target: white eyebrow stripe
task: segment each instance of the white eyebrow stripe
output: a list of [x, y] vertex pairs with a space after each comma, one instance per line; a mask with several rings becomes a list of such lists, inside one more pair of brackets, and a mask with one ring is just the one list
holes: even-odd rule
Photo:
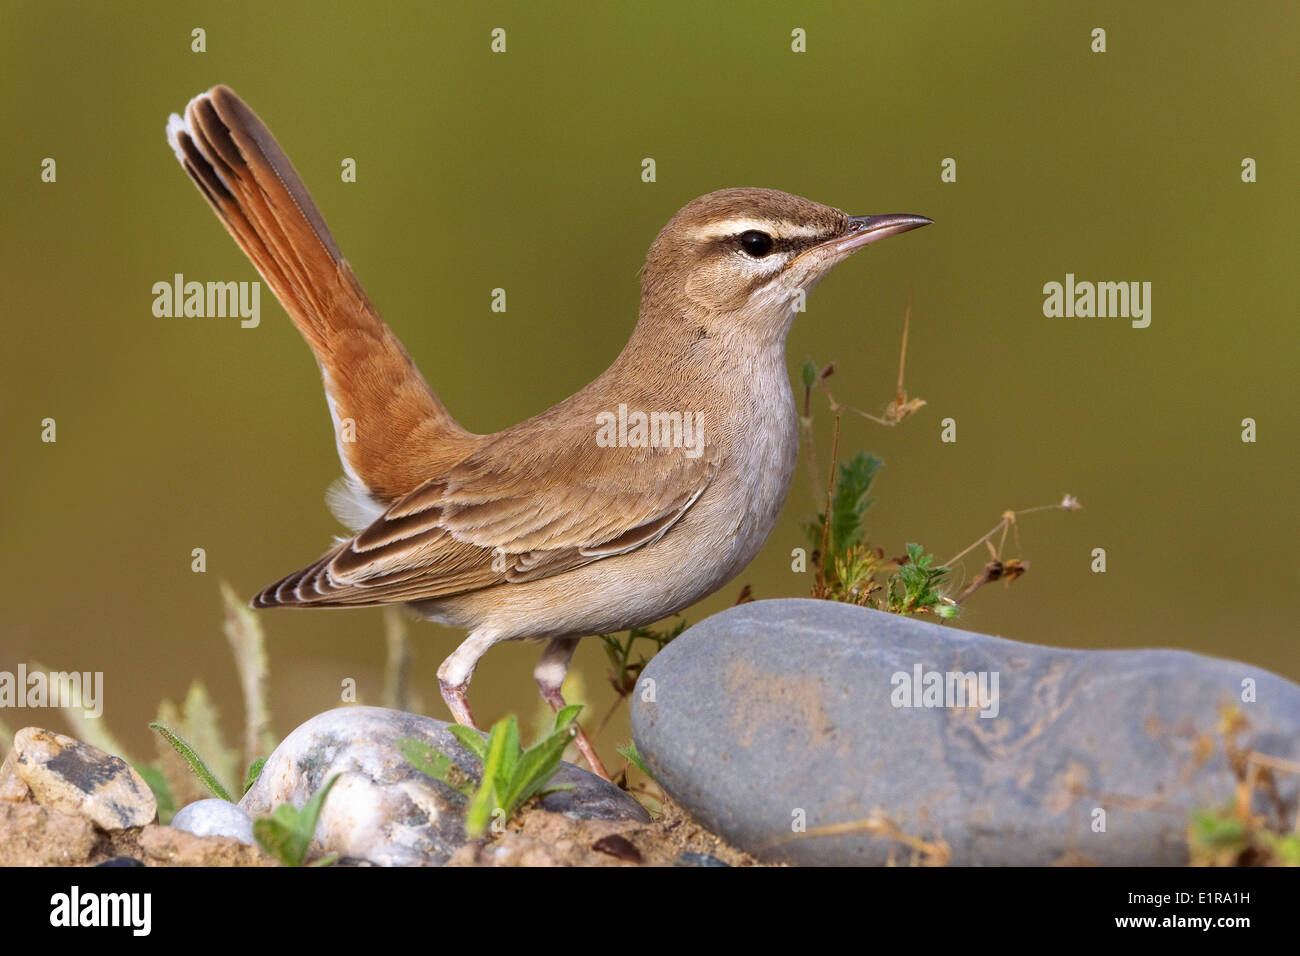
[[813, 238], [822, 234], [818, 227], [786, 221], [762, 220], [741, 217], [718, 221], [694, 228], [688, 234], [690, 238], [696, 241], [704, 241], [726, 239], [751, 230], [764, 232], [772, 235], [778, 239], [801, 238]]

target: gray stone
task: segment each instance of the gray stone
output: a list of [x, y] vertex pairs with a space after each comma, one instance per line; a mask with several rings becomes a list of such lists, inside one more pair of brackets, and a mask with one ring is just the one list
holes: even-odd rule
[[[465, 772], [476, 779], [480, 769], [478, 760], [459, 746], [443, 721], [389, 709], [357, 706], [334, 709], [314, 717], [293, 731], [269, 757], [256, 783], [239, 803], [253, 817], [269, 814], [276, 804], [288, 802], [300, 807], [335, 774], [341, 775], [324, 804], [315, 835], [323, 850], [384, 865], [442, 865], [466, 841], [463, 813], [466, 801], [458, 792], [418, 771], [401, 753], [396, 743], [403, 738], [413, 737], [448, 755]], [[551, 785], [573, 784], [573, 789], [547, 794], [540, 803], [545, 810], [586, 819], [648, 821], [648, 814], [636, 801], [606, 781], [565, 762], [550, 781]]]
[[71, 737], [35, 727], [20, 729], [14, 736], [13, 747], [0, 770], [0, 795], [7, 800], [20, 800], [24, 786], [38, 804], [50, 808], [83, 816], [104, 830], [118, 830], [145, 826], [157, 816], [156, 798], [138, 773], [121, 759]]
[[211, 798], [196, 801], [187, 805], [176, 813], [170, 824], [173, 828], [186, 831], [200, 837], [211, 836], [230, 837], [250, 846], [255, 845], [252, 818], [238, 805], [219, 799]]
[[[974, 865], [1038, 865], [1070, 861], [1125, 865], [1185, 864], [1189, 810], [1222, 806], [1233, 798], [1235, 785], [1218, 729], [1220, 704], [1237, 702], [1250, 727], [1241, 742], [1264, 754], [1295, 760], [1300, 754], [1300, 687], [1258, 667], [1172, 650], [1079, 651], [1024, 644], [830, 601], [782, 600], [742, 604], [693, 626], [652, 659], [633, 698], [632, 729], [639, 752], [661, 785], [700, 823], [763, 860], [811, 864], [874, 864], [921, 861]], [[924, 672], [986, 674], [986, 699], [933, 707], [905, 693], [919, 669]], [[1298, 779], [1278, 774], [1279, 790], [1294, 819]], [[1255, 702], [1241, 703], [1244, 682], [1253, 682]]]

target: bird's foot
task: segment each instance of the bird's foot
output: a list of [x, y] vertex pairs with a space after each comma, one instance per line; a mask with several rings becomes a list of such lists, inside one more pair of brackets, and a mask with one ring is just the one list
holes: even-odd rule
[[479, 730], [472, 714], [467, 697], [468, 682], [458, 685], [439, 679], [439, 685], [442, 696], [456, 723]]

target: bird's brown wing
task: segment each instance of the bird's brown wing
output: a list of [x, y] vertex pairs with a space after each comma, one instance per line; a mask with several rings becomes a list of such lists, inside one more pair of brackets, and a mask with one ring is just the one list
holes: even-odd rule
[[692, 507], [715, 477], [720, 459], [717, 447], [703, 441], [698, 455], [690, 458], [682, 448], [609, 448], [597, 446], [594, 425], [574, 423], [563, 427], [522, 427], [503, 433], [452, 469], [394, 503], [384, 515], [349, 541], [339, 543], [314, 564], [266, 589], [254, 601], [254, 606], [361, 606], [430, 600], [508, 583], [547, 578], [613, 555], [623, 554], [659, 539]]

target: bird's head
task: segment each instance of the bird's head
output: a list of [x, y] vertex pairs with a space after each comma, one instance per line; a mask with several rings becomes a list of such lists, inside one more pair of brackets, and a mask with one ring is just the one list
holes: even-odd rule
[[777, 333], [784, 340], [798, 294], [809, 292], [834, 265], [868, 244], [933, 222], [925, 217], [906, 214], [850, 216], [837, 209], [784, 192], [758, 188], [730, 188], [706, 194], [685, 205], [660, 232], [649, 250], [642, 285], [642, 318], [718, 325], [718, 332], [729, 330]]

